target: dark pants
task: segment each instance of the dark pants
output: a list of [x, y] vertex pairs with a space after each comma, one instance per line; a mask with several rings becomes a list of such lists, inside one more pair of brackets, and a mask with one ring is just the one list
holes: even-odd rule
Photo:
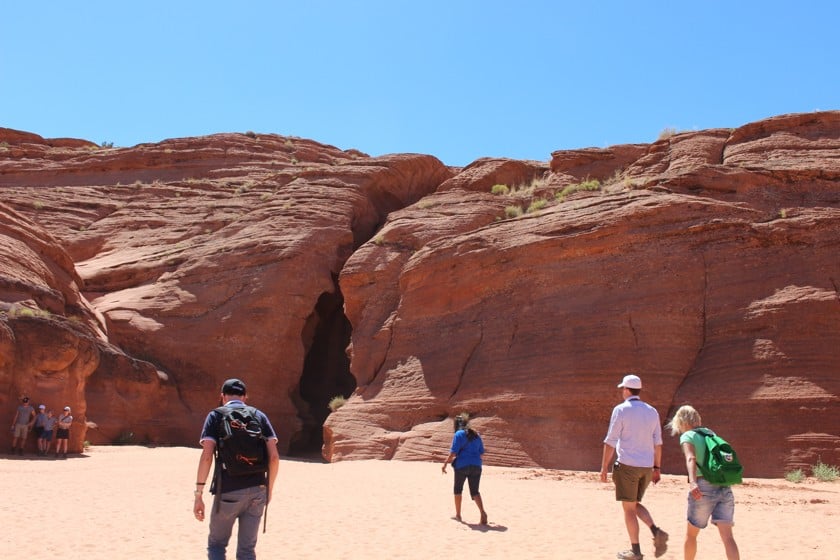
[[454, 494], [458, 496], [462, 494], [465, 481], [467, 480], [471, 497], [473, 498], [479, 494], [479, 487], [482, 470], [481, 466], [470, 465], [462, 468], [455, 469], [454, 474]]

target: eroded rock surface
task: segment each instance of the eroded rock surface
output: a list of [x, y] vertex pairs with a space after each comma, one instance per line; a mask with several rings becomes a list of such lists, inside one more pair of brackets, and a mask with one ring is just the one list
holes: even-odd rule
[[[666, 420], [680, 404], [690, 403], [738, 448], [750, 476], [779, 476], [785, 469], [840, 461], [840, 295], [840, 111], [776, 117], [741, 127], [676, 134], [652, 144], [555, 151], [549, 163], [483, 158], [464, 168], [449, 168], [432, 156], [404, 154], [374, 158], [297, 138], [249, 133], [178, 139], [126, 148], [102, 148], [82, 140], [55, 140], [0, 128], [0, 305], [0, 404], [11, 414], [18, 395], [71, 403], [79, 425], [72, 445], [121, 441], [192, 444], [224, 378], [245, 377], [254, 404], [268, 411], [280, 433], [282, 451], [301, 452], [320, 447], [328, 460], [373, 458], [423, 460], [443, 458], [451, 438], [451, 414], [466, 410], [486, 439], [488, 464], [597, 470], [610, 409], [619, 397], [614, 385], [629, 370], [642, 375], [646, 397]], [[665, 472], [684, 470], [675, 438], [665, 437]], [[350, 398], [330, 415], [328, 401], [339, 394]]]

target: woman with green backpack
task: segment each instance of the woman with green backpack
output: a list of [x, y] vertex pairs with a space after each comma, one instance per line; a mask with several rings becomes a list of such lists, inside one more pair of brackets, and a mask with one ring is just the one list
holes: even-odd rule
[[714, 435], [708, 428], [702, 428], [702, 421], [699, 413], [692, 406], [684, 405], [677, 410], [673, 418], [666, 426], [672, 434], [680, 436], [680, 444], [685, 458], [688, 475], [689, 491], [687, 501], [687, 529], [684, 547], [684, 560], [694, 560], [697, 549], [697, 537], [701, 529], [706, 527], [710, 519], [718, 528], [725, 549], [727, 560], [740, 560], [739, 551], [733, 535], [735, 501], [731, 486], [710, 483], [704, 476], [701, 466], [706, 464], [708, 452], [706, 441], [709, 434]]

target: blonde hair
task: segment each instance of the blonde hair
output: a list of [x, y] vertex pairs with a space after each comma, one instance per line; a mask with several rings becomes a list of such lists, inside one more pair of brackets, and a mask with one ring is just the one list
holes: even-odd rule
[[665, 427], [670, 430], [672, 435], [678, 435], [683, 433], [696, 427], [702, 426], [702, 420], [700, 415], [691, 405], [682, 405], [676, 412], [673, 418], [667, 423]]

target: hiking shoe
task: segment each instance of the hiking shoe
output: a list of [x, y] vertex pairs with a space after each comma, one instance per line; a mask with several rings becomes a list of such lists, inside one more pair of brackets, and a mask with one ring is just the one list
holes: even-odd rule
[[655, 550], [655, 557], [658, 558], [662, 556], [667, 550], [667, 543], [669, 536], [666, 532], [661, 529], [658, 529], [653, 539], [654, 546]]
[[624, 551], [617, 553], [617, 558], [620, 560], [643, 560], [643, 554], [637, 554], [631, 549], [629, 549]]

